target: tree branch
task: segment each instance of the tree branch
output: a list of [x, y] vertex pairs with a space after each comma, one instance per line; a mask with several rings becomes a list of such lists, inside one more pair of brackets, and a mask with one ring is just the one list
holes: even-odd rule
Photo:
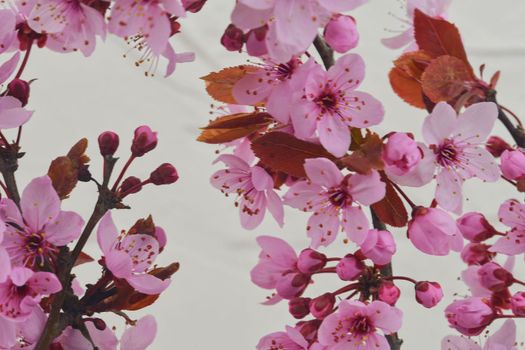
[[525, 133], [523, 129], [519, 125], [515, 126], [498, 103], [496, 97], [497, 92], [495, 90], [491, 90], [488, 94], [487, 101], [496, 103], [498, 107], [498, 118], [505, 127], [509, 132], [518, 146], [524, 148], [525, 148]]

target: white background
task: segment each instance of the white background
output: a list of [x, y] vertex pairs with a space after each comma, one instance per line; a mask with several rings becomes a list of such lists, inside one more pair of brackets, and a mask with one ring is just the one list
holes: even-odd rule
[[[219, 44], [219, 38], [228, 23], [234, 0], [210, 0], [201, 12], [182, 21], [183, 33], [172, 40], [177, 51], [196, 51], [197, 62], [179, 65], [175, 75], [169, 78], [147, 78], [123, 55], [128, 49], [123, 41], [112, 37], [100, 44], [92, 57], [86, 60], [79, 54], [60, 55], [44, 50], [35, 51], [24, 77], [38, 79], [33, 85], [30, 107], [36, 110], [33, 119], [24, 129], [22, 145], [27, 154], [22, 160], [18, 176], [20, 184], [25, 184], [33, 177], [45, 173], [51, 159], [62, 154], [82, 136], [91, 139], [92, 173], [100, 178], [100, 159], [95, 139], [102, 130], [114, 130], [121, 135], [120, 157], [127, 158], [132, 132], [137, 125], [146, 124], [159, 131], [160, 142], [156, 150], [134, 164], [129, 174], [145, 178], [154, 167], [165, 161], [175, 163], [182, 179], [172, 187], [148, 188], [128, 201], [134, 210], [117, 212], [113, 215], [120, 228], [128, 228], [136, 219], [152, 213], [157, 224], [166, 228], [170, 244], [158, 263], [181, 262], [181, 271], [174, 276], [172, 286], [148, 312], [157, 316], [159, 324], [158, 337], [152, 349], [253, 349], [261, 336], [282, 329], [293, 322], [284, 303], [273, 307], [259, 305], [267, 293], [250, 283], [249, 271], [257, 261], [258, 249], [254, 239], [257, 235], [268, 234], [284, 237], [300, 250], [308, 244], [305, 232], [307, 214], [287, 209], [285, 229], [281, 229], [269, 218], [257, 230], [250, 232], [242, 230], [232, 198], [227, 198], [209, 185], [209, 175], [218, 168], [211, 165], [216, 147], [195, 142], [199, 127], [208, 121], [211, 102], [199, 77], [222, 67], [246, 62], [246, 57], [225, 51]], [[451, 7], [450, 17], [460, 28], [473, 66], [487, 63], [487, 76], [500, 68], [502, 75], [498, 89], [500, 102], [521, 115], [525, 115], [525, 21], [525, 0], [456, 0]], [[395, 232], [399, 247], [394, 262], [395, 272], [415, 278], [440, 281], [446, 288], [447, 300], [433, 310], [424, 309], [415, 302], [411, 286], [402, 284], [403, 296], [398, 305], [406, 312], [401, 334], [405, 341], [404, 349], [438, 349], [440, 339], [449, 332], [442, 310], [455, 293], [466, 294], [466, 288], [456, 280], [462, 267], [457, 254], [441, 258], [425, 256], [414, 249], [407, 240], [404, 232]], [[399, 54], [381, 46], [379, 39], [389, 34], [383, 28], [397, 29], [400, 24], [388, 12], [403, 16], [399, 1], [374, 0], [353, 13], [359, 24], [361, 43], [355, 51], [363, 56], [367, 64], [367, 76], [361, 89], [370, 92], [383, 101], [386, 111], [385, 123], [375, 129], [381, 133], [393, 130], [419, 132], [425, 113], [405, 105], [391, 90], [386, 76], [392, 61]], [[466, 209], [484, 210], [493, 220], [500, 202], [515, 195], [507, 184], [483, 185], [475, 180], [466, 185], [468, 201]], [[63, 206], [89, 217], [96, 196], [93, 184], [82, 184]], [[94, 282], [99, 267], [94, 263], [80, 270], [84, 282]], [[432, 187], [412, 193], [416, 202], [429, 203]], [[341, 236], [328, 254], [342, 254], [352, 248], [343, 246]], [[93, 238], [86, 249], [98, 257], [96, 242]], [[338, 287], [327, 277], [325, 286]], [[115, 320], [115, 325], [122, 329], [121, 320]]]

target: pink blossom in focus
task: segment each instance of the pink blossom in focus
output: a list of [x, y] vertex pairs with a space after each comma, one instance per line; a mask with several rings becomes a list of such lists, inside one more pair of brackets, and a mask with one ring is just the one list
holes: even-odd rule
[[105, 266], [116, 278], [125, 279], [133, 288], [142, 293], [150, 295], [162, 293], [170, 284], [170, 279], [162, 280], [148, 273], [153, 266], [155, 260], [159, 252], [160, 246], [159, 242], [156, 237], [146, 234], [120, 234], [112, 220], [111, 211], [104, 215], [99, 224], [97, 231], [97, 238], [98, 244], [104, 255]]
[[348, 54], [339, 58], [334, 65], [327, 72], [320, 65], [314, 65], [306, 75], [304, 86], [297, 94], [291, 110], [291, 117], [296, 137], [303, 139], [307, 139], [317, 135], [324, 148], [337, 157], [343, 156], [348, 150], [351, 142], [351, 137], [347, 127], [367, 128], [378, 124], [382, 121], [384, 113], [382, 104], [368, 93], [355, 91], [364, 79], [365, 69], [364, 61], [358, 54]]
[[498, 264], [494, 262], [488, 262], [480, 267], [477, 271], [480, 277], [480, 282], [483, 287], [491, 291], [496, 292], [502, 291], [512, 285], [514, 281], [514, 278], [512, 274], [504, 268]]
[[387, 142], [384, 147], [383, 154], [383, 159], [386, 164], [385, 172], [400, 176], [401, 176], [407, 173], [416, 167], [423, 157], [423, 153], [422, 151], [412, 137], [405, 133], [396, 132], [389, 136]]
[[369, 226], [369, 222], [360, 205], [370, 205], [382, 199], [385, 194], [385, 184], [381, 182], [379, 174], [374, 170], [368, 175], [357, 174], [343, 175], [334, 163], [325, 158], [306, 159], [304, 167], [309, 180], [295, 183], [285, 195], [285, 203], [293, 207], [309, 212], [313, 212], [308, 221], [307, 234], [312, 240], [311, 247], [316, 248], [321, 245], [327, 246], [334, 241], [340, 228], [347, 234], [348, 238], [356, 243], [361, 244], [365, 241]]
[[454, 328], [464, 335], [470, 336], [479, 335], [493, 320], [495, 316], [494, 310], [492, 308], [485, 299], [477, 297], [471, 297], [471, 298], [455, 301], [446, 308], [445, 314], [451, 327]]
[[13, 267], [7, 280], [0, 284], [0, 314], [4, 317], [16, 320], [23, 320], [27, 319], [43, 297], [49, 295], [59, 292], [62, 288], [59, 280], [53, 273], [47, 272], [36, 272], [24, 267]]
[[490, 238], [494, 236], [497, 232], [481, 213], [473, 212], [469, 212], [458, 218], [457, 222], [460, 230], [464, 238], [472, 242], [481, 242]]
[[500, 173], [494, 158], [484, 147], [484, 143], [492, 129], [498, 114], [497, 106], [493, 103], [489, 102], [478, 103], [470, 106], [458, 116], [454, 109], [445, 102], [440, 102], [434, 108], [432, 112], [424, 121], [423, 130], [424, 138], [433, 152], [435, 165], [437, 172], [436, 178], [437, 182], [435, 197], [439, 205], [445, 209], [460, 214], [462, 210], [462, 185], [465, 180], [474, 177], [486, 181], [493, 182], [499, 179]]
[[394, 333], [400, 329], [402, 322], [402, 311], [381, 301], [374, 301], [368, 304], [357, 301], [348, 301], [344, 300], [339, 304], [339, 308], [336, 312], [324, 319], [319, 330], [319, 343], [327, 347], [327, 350], [351, 349], [356, 344], [360, 344], [359, 349], [368, 350], [389, 350], [390, 347], [385, 337], [376, 331], [380, 330], [385, 334]]
[[345, 53], [357, 46], [359, 39], [359, 33], [357, 29], [356, 21], [353, 17], [344, 15], [335, 15], [326, 26], [324, 30], [324, 38], [330, 47], [335, 51], [339, 53]]
[[379, 230], [369, 230], [366, 236], [365, 240], [361, 245], [361, 251], [365, 256], [371, 260], [377, 265], [385, 265], [391, 262], [392, 258], [396, 251], [396, 244], [393, 235], [389, 231]]
[[79, 237], [84, 221], [77, 213], [60, 210], [61, 202], [53, 186], [50, 178], [46, 175], [32, 180], [23, 191], [20, 204], [21, 211], [11, 199], [6, 198], [0, 199], [0, 217], [7, 225], [3, 244], [15, 265], [33, 267], [37, 265], [43, 265], [46, 261], [53, 260], [56, 256], [60, 247], [66, 245]]
[[508, 179], [512, 180], [516, 180], [520, 179], [525, 176], [525, 154], [520, 150], [505, 150], [501, 155], [501, 170], [504, 176]]
[[366, 267], [364, 263], [355, 256], [351, 254], [348, 254], [341, 259], [336, 266], [336, 272], [339, 278], [344, 281], [350, 281], [355, 280], [359, 278]]
[[516, 326], [514, 320], [506, 320], [498, 331], [495, 332], [487, 338], [483, 347], [483, 348], [477, 343], [471, 339], [459, 336], [448, 336], [443, 339], [441, 343], [441, 350], [516, 350]]
[[422, 281], [424, 282], [419, 282], [415, 285], [416, 297], [417, 302], [427, 308], [432, 308], [440, 302], [443, 297], [443, 291], [440, 285], [436, 282], [432, 282]]

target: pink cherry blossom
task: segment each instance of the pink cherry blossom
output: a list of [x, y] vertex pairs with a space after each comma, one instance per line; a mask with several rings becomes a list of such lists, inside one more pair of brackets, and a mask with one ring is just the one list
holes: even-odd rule
[[440, 302], [443, 297], [443, 291], [440, 285], [436, 282], [432, 282], [422, 281], [424, 282], [419, 282], [415, 285], [416, 297], [417, 302], [427, 308], [431, 308], [435, 306]]
[[451, 327], [453, 327], [461, 333], [468, 336], [479, 335], [493, 320], [495, 316], [494, 310], [492, 308], [485, 299], [478, 297], [471, 297], [466, 299], [455, 301], [446, 308], [445, 314]]
[[302, 54], [312, 43], [317, 33], [317, 29], [324, 26], [331, 18], [332, 14], [351, 10], [363, 4], [367, 0], [346, 0], [342, 1], [326, 0], [302, 0], [298, 1], [278, 0], [242, 0], [237, 3], [232, 15], [232, 22], [238, 27], [244, 30], [254, 29], [267, 22], [269, 29], [266, 39], [269, 56], [279, 62], [288, 62], [293, 55]]
[[0, 284], [0, 314], [4, 317], [9, 319], [24, 320], [28, 318], [43, 296], [50, 295], [59, 292], [62, 288], [61, 284], [57, 277], [52, 273], [48, 272], [36, 272], [24, 267], [14, 267], [11, 271], [7, 280]]
[[498, 214], [500, 221], [504, 224], [511, 228], [504, 236], [499, 238], [493, 246], [489, 250], [492, 252], [496, 252], [511, 255], [516, 255], [525, 253], [525, 204], [521, 203], [516, 200], [508, 200], [500, 206]]
[[16, 98], [11, 96], [4, 96], [0, 98], [0, 129], [4, 129], [17, 128], [24, 124], [29, 120], [33, 113], [32, 111], [29, 111], [22, 107], [22, 102]]
[[340, 228], [347, 234], [348, 238], [356, 243], [361, 244], [365, 241], [369, 226], [369, 222], [360, 205], [370, 205], [382, 199], [385, 194], [385, 184], [381, 182], [379, 174], [374, 170], [368, 175], [356, 174], [351, 174], [344, 176], [334, 163], [325, 158], [306, 159], [304, 167], [309, 181], [300, 181], [291, 186], [285, 197], [285, 203], [293, 207], [309, 212], [313, 212], [307, 224], [307, 234], [312, 240], [311, 245], [314, 249], [321, 245], [327, 246], [334, 241]]
[[0, 202], [0, 217], [7, 225], [3, 244], [7, 250], [14, 264], [32, 267], [36, 265], [42, 265], [46, 262], [55, 258], [59, 247], [64, 246], [79, 237], [84, 221], [77, 213], [60, 210], [60, 200], [53, 186], [50, 178], [46, 175], [32, 180], [22, 192], [20, 210], [11, 199], [3, 198]]
[[366, 268], [366, 265], [360, 260], [352, 254], [348, 254], [341, 259], [336, 266], [336, 272], [339, 278], [344, 281], [350, 281], [358, 279]]
[[148, 348], [153, 342], [155, 338], [157, 331], [157, 324], [155, 319], [152, 315], [147, 315], [138, 320], [135, 326], [127, 328], [123, 334], [120, 341], [120, 350], [144, 350]]
[[498, 232], [489, 223], [485, 217], [481, 213], [473, 212], [469, 212], [460, 217], [457, 221], [459, 229], [462, 233], [463, 237], [467, 239], [472, 242], [481, 242], [490, 238], [494, 236]]
[[381, 122], [384, 114], [383, 106], [379, 101], [367, 93], [355, 91], [364, 79], [365, 67], [363, 59], [357, 54], [348, 54], [339, 58], [334, 65], [327, 72], [318, 65], [313, 66], [309, 71], [305, 81], [304, 87], [297, 95], [291, 110], [291, 118], [296, 136], [303, 139], [307, 139], [317, 135], [323, 147], [337, 157], [343, 156], [348, 151], [351, 139], [348, 127], [368, 128]]
[[525, 176], [525, 154], [520, 150], [505, 150], [501, 155], [501, 170], [503, 174], [506, 178], [512, 180], [516, 180], [520, 179]]
[[267, 171], [257, 165], [251, 166], [244, 160], [236, 156], [224, 154], [218, 157], [215, 162], [223, 162], [227, 167], [227, 169], [217, 171], [212, 176], [210, 181], [213, 186], [226, 194], [235, 193], [241, 198], [238, 204], [242, 227], [250, 230], [257, 227], [263, 221], [267, 208], [279, 225], [283, 226], [284, 214], [282, 201], [273, 188], [274, 188], [274, 181]]
[[409, 134], [396, 132], [389, 136], [387, 142], [384, 147], [383, 154], [383, 159], [386, 163], [386, 167], [385, 171], [394, 175], [401, 176], [409, 172], [417, 166], [423, 157], [423, 153], [414, 139], [407, 135]]
[[465, 180], [476, 176], [482, 180], [492, 182], [499, 179], [500, 173], [492, 155], [484, 147], [484, 143], [492, 129], [498, 114], [497, 106], [491, 102], [478, 103], [470, 106], [462, 113], [458, 115], [450, 105], [444, 102], [440, 102], [434, 108], [431, 114], [424, 120], [423, 133], [425, 140], [429, 145], [434, 154], [434, 160], [437, 173], [436, 179], [437, 183], [435, 197], [439, 205], [445, 209], [460, 214], [462, 210], [462, 185]]
[[97, 238], [98, 244], [104, 255], [105, 265], [108, 269], [116, 278], [125, 279], [133, 288], [142, 293], [150, 295], [162, 293], [170, 284], [170, 279], [162, 280], [148, 273], [153, 266], [155, 260], [159, 252], [160, 247], [158, 239], [151, 235], [138, 233], [136, 234], [120, 234], [114, 223], [110, 212], [107, 212], [101, 220], [97, 232]]
[[525, 292], [516, 292], [512, 297], [510, 303], [511, 301], [511, 308], [514, 315], [521, 316], [525, 316]]
[[387, 47], [393, 49], [398, 49], [406, 47], [405, 51], [414, 51], [418, 49], [418, 47], [415, 41], [413, 23], [415, 9], [417, 9], [432, 17], [439, 18], [445, 18], [447, 13], [448, 7], [450, 6], [451, 0], [407, 0], [406, 11], [407, 20], [402, 19], [403, 24], [407, 26], [408, 28], [402, 30], [395, 36], [388, 38], [382, 39], [382, 43]]
[[324, 30], [324, 38], [331, 48], [338, 53], [345, 53], [357, 46], [359, 39], [359, 35], [355, 19], [351, 16], [339, 15], [335, 15], [326, 26]]
[[260, 339], [260, 340], [256, 347], [257, 350], [274, 350], [278, 349], [287, 350], [309, 350], [308, 343], [297, 329], [287, 326], [286, 328], [286, 332], [277, 332], [267, 335]]
[[408, 222], [408, 237], [416, 248], [427, 254], [441, 256], [449, 254], [450, 250], [461, 251], [463, 244], [463, 239], [455, 221], [448, 213], [437, 208], [425, 208], [421, 207], [414, 210], [413, 218]]
[[441, 350], [516, 350], [516, 326], [514, 320], [506, 320], [503, 324], [500, 329], [487, 338], [483, 347], [483, 348], [477, 343], [468, 338], [457, 336], [448, 336], [443, 339], [441, 343]]
[[321, 325], [318, 335], [320, 344], [327, 346], [327, 350], [338, 350], [356, 348], [355, 345], [359, 343], [359, 349], [366, 350], [389, 350], [390, 347], [385, 337], [376, 331], [380, 330], [385, 334], [394, 333], [400, 329], [402, 322], [402, 311], [381, 301], [374, 301], [368, 304], [357, 301], [348, 301], [344, 300], [339, 305], [339, 309], [334, 313], [326, 318]]
[[378, 295], [379, 300], [380, 300], [392, 306], [395, 306], [401, 295], [401, 291], [400, 290], [392, 281], [385, 280], [381, 282], [381, 284], [379, 288]]
[[389, 231], [379, 230], [369, 230], [366, 236], [365, 240], [361, 245], [361, 252], [368, 258], [378, 265], [385, 265], [391, 262], [392, 258], [396, 251], [396, 244], [393, 235]]

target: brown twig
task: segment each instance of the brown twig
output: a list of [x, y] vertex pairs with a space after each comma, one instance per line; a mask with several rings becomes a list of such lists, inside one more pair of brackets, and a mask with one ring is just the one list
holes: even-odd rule
[[487, 101], [496, 103], [498, 107], [498, 118], [509, 132], [518, 146], [523, 148], [525, 145], [525, 133], [523, 128], [519, 125], [515, 126], [506, 114], [504, 110], [498, 103], [496, 97], [497, 92], [495, 90], [491, 90], [487, 96]]

